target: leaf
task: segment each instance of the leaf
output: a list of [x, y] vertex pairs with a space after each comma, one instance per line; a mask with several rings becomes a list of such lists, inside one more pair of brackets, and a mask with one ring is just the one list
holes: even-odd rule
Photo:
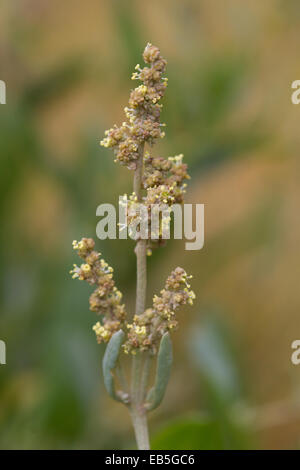
[[148, 411], [155, 409], [161, 402], [165, 394], [170, 375], [173, 357], [172, 352], [172, 344], [171, 339], [169, 333], [165, 333], [161, 339], [159, 351], [157, 361], [157, 367], [154, 387], [149, 391], [147, 398], [147, 402], [146, 407]]
[[102, 363], [103, 370], [104, 382], [106, 389], [110, 396], [117, 401], [123, 402], [122, 397], [118, 396], [115, 390], [114, 383], [114, 377], [112, 372], [116, 366], [119, 355], [120, 349], [125, 335], [123, 331], [119, 330], [118, 332], [114, 333], [109, 342], [106, 348]]

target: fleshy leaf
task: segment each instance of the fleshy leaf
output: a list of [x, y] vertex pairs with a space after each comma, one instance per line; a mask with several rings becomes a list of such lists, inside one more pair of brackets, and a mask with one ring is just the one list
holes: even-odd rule
[[124, 400], [116, 393], [114, 384], [114, 380], [113, 371], [116, 366], [119, 355], [120, 349], [125, 335], [123, 331], [119, 330], [118, 332], [114, 333], [107, 345], [102, 364], [104, 380], [105, 387], [110, 396], [115, 400], [123, 402]]
[[154, 409], [159, 406], [164, 396], [166, 390], [170, 375], [173, 357], [172, 352], [172, 342], [169, 333], [165, 333], [161, 339], [159, 351], [157, 361], [157, 367], [154, 387], [148, 392], [147, 398], [146, 409], [149, 411]]

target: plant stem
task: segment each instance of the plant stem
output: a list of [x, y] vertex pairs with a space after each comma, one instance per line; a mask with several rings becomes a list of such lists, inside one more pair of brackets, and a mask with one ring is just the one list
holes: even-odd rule
[[147, 421], [146, 412], [135, 407], [136, 408], [131, 408], [131, 417], [133, 424], [137, 445], [139, 450], [150, 450], [149, 439]]
[[144, 161], [143, 163], [144, 149], [144, 144], [141, 144], [138, 149], [139, 157], [137, 161], [137, 165], [134, 174], [134, 180], [133, 184], [134, 188], [133, 188], [139, 202], [140, 202], [141, 198], [142, 185], [143, 171]]
[[[131, 400], [130, 411], [136, 438], [138, 449], [150, 449], [146, 411], [143, 405], [143, 398], [145, 394], [144, 374], [142, 375], [142, 353], [137, 353], [132, 359], [131, 395]], [[147, 273], [146, 258], [146, 240], [139, 239], [136, 244], [135, 251], [137, 259], [137, 277], [136, 300], [136, 316], [144, 313], [146, 302]], [[141, 202], [142, 194], [142, 189], [144, 144], [139, 146], [139, 157], [137, 161], [137, 166], [134, 175], [134, 190], [138, 202]]]
[[144, 361], [141, 379], [140, 390], [140, 399], [141, 403], [143, 403], [146, 397], [147, 388], [151, 366], [151, 359], [152, 359], [149, 353], [147, 352], [146, 351]]
[[138, 240], [135, 250], [137, 259], [137, 276], [136, 299], [136, 315], [142, 314], [144, 312], [146, 303], [146, 292], [147, 282], [146, 249], [146, 240]]
[[[136, 315], [143, 313], [145, 309], [146, 299], [147, 277], [147, 263], [146, 244], [146, 240], [138, 239], [136, 246], [135, 251], [137, 259], [137, 277], [136, 300]], [[143, 165], [144, 145], [143, 143], [139, 148], [139, 158], [137, 162], [137, 166], [134, 175], [134, 191], [137, 197], [137, 201], [141, 203], [142, 191]]]
[[133, 405], [139, 405], [140, 401], [139, 400], [139, 392], [140, 386], [139, 388], [141, 373], [142, 360], [141, 353], [138, 352], [137, 354], [132, 357], [132, 366], [131, 387], [131, 401]]
[[118, 361], [116, 369], [116, 373], [119, 380], [120, 384], [123, 389], [124, 392], [128, 393], [129, 391], [128, 383], [121, 363]]

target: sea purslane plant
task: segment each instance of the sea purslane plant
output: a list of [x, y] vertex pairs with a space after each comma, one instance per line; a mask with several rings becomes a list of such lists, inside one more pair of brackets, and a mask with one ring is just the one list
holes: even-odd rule
[[[161, 220], [157, 235], [154, 240], [150, 232], [147, 239], [137, 236], [135, 250], [137, 261], [136, 307], [134, 315], [127, 312], [122, 301], [122, 294], [115, 285], [112, 269], [95, 249], [95, 242], [90, 238], [83, 238], [79, 241], [73, 241], [73, 247], [83, 262], [80, 266], [75, 265], [71, 271], [72, 277], [87, 281], [94, 289], [89, 300], [91, 310], [101, 317], [93, 327], [98, 343], [107, 343], [103, 364], [104, 383], [109, 394], [115, 399], [123, 403], [129, 408], [139, 449], [150, 449], [147, 422], [147, 413], [159, 405], [164, 395], [169, 378], [172, 361], [172, 347], [170, 332], [176, 330], [178, 323], [176, 313], [180, 306], [193, 303], [195, 295], [190, 286], [190, 278], [182, 267], [178, 267], [172, 271], [159, 295], [154, 295], [152, 307], [146, 308], [147, 258], [153, 250], [164, 243], [162, 235], [163, 222]], [[160, 122], [161, 104], [167, 85], [167, 80], [164, 76], [167, 61], [162, 57], [159, 49], [151, 44], [147, 44], [142, 57], [147, 65], [142, 69], [138, 63], [132, 76], [132, 80], [138, 80], [142, 83], [131, 92], [128, 105], [125, 109], [126, 120], [119, 126], [115, 126], [107, 131], [100, 145], [113, 149], [116, 161], [133, 171], [133, 192], [128, 198], [126, 221], [128, 226], [142, 216], [136, 211], [132, 210], [136, 204], [142, 204], [147, 213], [155, 205], [163, 204], [168, 207], [178, 203], [182, 205], [188, 176], [187, 165], [183, 163], [183, 155], [166, 158], [153, 155], [151, 149], [156, 140], [165, 136], [164, 125]], [[130, 381], [128, 381], [122, 364], [126, 356], [131, 358], [132, 364]], [[152, 361], [157, 356], [154, 386], [148, 390]]]

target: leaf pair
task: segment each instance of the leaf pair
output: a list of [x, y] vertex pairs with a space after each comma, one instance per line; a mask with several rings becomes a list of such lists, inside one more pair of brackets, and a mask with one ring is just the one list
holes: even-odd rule
[[[149, 412], [159, 406], [165, 394], [170, 375], [173, 357], [172, 352], [172, 343], [169, 333], [165, 333], [162, 337], [160, 344], [157, 360], [157, 366], [154, 386], [152, 387], [147, 396], [145, 407]], [[120, 330], [114, 334], [107, 345], [103, 360], [103, 369], [104, 383], [107, 391], [112, 398], [118, 401], [125, 402], [126, 401], [120, 392], [116, 392], [114, 382], [113, 372], [117, 365], [121, 346], [125, 336], [124, 331]]]

